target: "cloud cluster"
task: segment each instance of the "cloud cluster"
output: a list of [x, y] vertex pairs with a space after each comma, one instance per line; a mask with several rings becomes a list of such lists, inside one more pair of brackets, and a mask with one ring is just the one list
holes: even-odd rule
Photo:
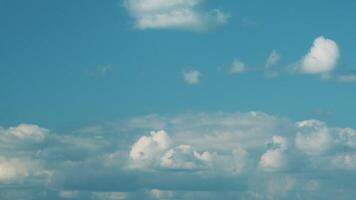
[[[22, 124], [16, 127], [0, 128], [0, 199], [172, 199], [319, 199], [350, 199], [354, 194], [356, 163], [356, 130], [349, 128], [333, 128], [317, 120], [307, 120], [296, 122], [258, 112], [247, 113], [195, 113], [173, 116], [152, 115], [99, 125], [67, 133], [58, 134], [36, 125]], [[341, 190], [344, 195], [339, 196]]]
[[135, 26], [140, 29], [178, 29], [194, 31], [203, 31], [218, 25], [226, 23], [228, 16], [217, 8], [211, 11], [204, 11], [201, 7], [205, 0], [172, 0], [168, 1], [162, 0], [125, 0], [124, 4], [127, 9], [135, 20]]

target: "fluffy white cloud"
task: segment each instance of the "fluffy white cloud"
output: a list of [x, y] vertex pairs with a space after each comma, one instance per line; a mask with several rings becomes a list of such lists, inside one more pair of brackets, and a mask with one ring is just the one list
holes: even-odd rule
[[337, 129], [337, 136], [339, 139], [341, 144], [342, 144], [348, 147], [352, 148], [356, 148], [356, 130], [349, 128], [345, 128], [343, 129]]
[[196, 31], [201, 31], [209, 29], [209, 28], [217, 25], [226, 23], [228, 16], [221, 11], [217, 9], [212, 10], [207, 12], [200, 9], [200, 5], [205, 1], [203, 0], [172, 0], [168, 1], [162, 0], [125, 0], [125, 6], [128, 10], [135, 20], [135, 24], [137, 28], [144, 29], [182, 29]]
[[43, 140], [45, 136], [48, 132], [48, 130], [40, 127], [36, 125], [28, 124], [21, 124], [16, 127], [10, 127], [7, 132], [8, 132], [9, 135], [12, 135], [19, 139], [28, 139], [32, 140], [39, 141]]
[[[27, 194], [35, 199], [122, 199], [148, 199], [152, 198], [171, 199], [285, 199], [313, 199], [338, 198], [341, 190], [347, 194], [344, 199], [350, 199], [354, 194], [356, 162], [356, 130], [349, 128], [333, 128], [322, 122], [315, 120], [296, 122], [259, 112], [247, 113], [192, 113], [174, 116], [150, 115], [97, 126], [93, 129], [86, 129], [69, 133], [56, 134], [46, 129], [32, 125], [32, 131], [26, 131], [26, 137], [18, 137], [13, 134], [16, 128], [0, 128], [0, 182], [4, 184], [2, 190], [9, 192], [27, 188], [39, 194]], [[28, 139], [36, 135], [34, 130], [43, 130], [45, 139], [34, 142]], [[15, 200], [17, 194], [12, 194], [5, 197], [0, 192], [0, 198], [6, 199], [11, 196]], [[45, 191], [55, 191], [49, 196], [39, 196]], [[5, 189], [10, 184], [10, 190]]]
[[248, 70], [248, 68], [245, 63], [244, 63], [238, 59], [234, 59], [233, 63], [231, 64], [229, 72], [232, 74], [239, 74], [244, 72]]
[[336, 42], [330, 39], [324, 38], [322, 35], [314, 40], [313, 46], [311, 48], [309, 52], [301, 61], [300, 67], [300, 71], [303, 73], [310, 74], [323, 74], [330, 72], [335, 69], [339, 59], [339, 48]]
[[160, 162], [161, 167], [175, 169], [194, 169], [202, 167], [207, 163], [211, 161], [211, 156], [209, 152], [205, 152], [201, 153], [194, 151], [192, 147], [188, 145], [180, 145], [176, 147], [169, 150], [165, 153], [161, 159], [161, 164]]
[[298, 149], [307, 154], [312, 155], [319, 155], [324, 153], [329, 149], [332, 144], [332, 140], [329, 131], [328, 127], [323, 123], [319, 121], [313, 120], [308, 120], [297, 123], [299, 130], [296, 136], [295, 140], [295, 144]]
[[22, 178], [28, 176], [29, 176], [29, 170], [25, 163], [20, 160], [16, 159], [7, 159], [3, 157], [0, 157], [0, 184], [1, 182], [10, 181], [15, 179]]
[[157, 132], [151, 132], [151, 136], [144, 136], [140, 137], [138, 141], [132, 146], [130, 153], [130, 158], [134, 161], [135, 161], [139, 162], [137, 166], [140, 167], [140, 165], [149, 165], [153, 163], [157, 157], [161, 155], [163, 151], [167, 150], [170, 146], [171, 141], [169, 137], [165, 131], [159, 131]]
[[275, 171], [283, 169], [286, 167], [287, 162], [285, 153], [284, 153], [287, 148], [288, 145], [286, 139], [282, 137], [278, 136], [273, 136], [271, 144], [271, 148], [269, 149], [262, 155], [259, 163], [261, 168], [266, 171]]
[[187, 71], [183, 72], [183, 77], [184, 81], [188, 84], [194, 85], [199, 83], [200, 82], [201, 72], [200, 72], [196, 70], [189, 70], [191, 71]]
[[283, 154], [283, 151], [280, 149], [270, 149], [262, 155], [260, 162], [260, 166], [261, 166], [263, 170], [269, 171], [273, 171], [281, 169], [283, 169], [286, 164], [285, 157]]

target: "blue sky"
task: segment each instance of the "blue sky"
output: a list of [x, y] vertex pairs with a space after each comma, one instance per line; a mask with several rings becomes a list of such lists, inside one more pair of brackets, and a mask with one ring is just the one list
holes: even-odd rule
[[[0, 184], [4, 195], [14, 195], [1, 185], [9, 182], [23, 188], [23, 177], [17, 182], [20, 175], [27, 174], [25, 186], [44, 188], [49, 196], [40, 198], [109, 199], [121, 198], [136, 199], [144, 198], [183, 199], [201, 198], [219, 199], [221, 193], [228, 198], [238, 195], [246, 199], [300, 198], [301, 185], [309, 183], [302, 169], [310, 173], [329, 161], [332, 169], [322, 169], [319, 176], [311, 181], [319, 191], [303, 198], [324, 199], [324, 192], [333, 187], [331, 183], [317, 183], [330, 170], [345, 183], [345, 174], [355, 176], [356, 162], [355, 146], [356, 96], [356, 28], [354, 24], [356, 5], [355, 1], [317, 0], [284, 1], [238, 0], [234, 1], [202, 0], [105, 0], [47, 1], [0, 0], [0, 122], [1, 144], [0, 166], [22, 165], [11, 175], [0, 175]], [[234, 151], [247, 153], [253, 158], [247, 162], [255, 167], [237, 166], [248, 170], [236, 175], [222, 166], [209, 165], [208, 169], [217, 173], [213, 180], [225, 182], [233, 174], [249, 181], [238, 181], [217, 194], [208, 186], [193, 184], [187, 193], [180, 192], [180, 182], [169, 182], [179, 168], [190, 173], [184, 175], [194, 183], [206, 179], [200, 173], [206, 158], [202, 155], [214, 155], [222, 160], [235, 155]], [[198, 137], [207, 138], [216, 136], [223, 145], [222, 137], [242, 139], [236, 132], [246, 129], [248, 134], [256, 135], [258, 145], [235, 147], [208, 148], [200, 142], [191, 142]], [[67, 177], [76, 172], [79, 165], [88, 170], [81, 176], [85, 183], [87, 178], [105, 180], [119, 187], [106, 190], [87, 188], [79, 180], [71, 185]], [[103, 177], [90, 176], [92, 162], [102, 162], [107, 155], [120, 155], [118, 160], [108, 164], [111, 170], [118, 169], [116, 174], [104, 173], [108, 166], [101, 163], [96, 167], [103, 170]], [[273, 196], [263, 183], [291, 181], [297, 189], [284, 191], [286, 196]], [[147, 152], [148, 157], [136, 159], [133, 155], [135, 144]], [[122, 184], [106, 177], [131, 180], [132, 188], [122, 189]], [[55, 161], [64, 166], [62, 171], [49, 163], [57, 153], [64, 157]], [[177, 163], [163, 164], [166, 154], [177, 155]], [[136, 177], [150, 177], [159, 174], [163, 180], [153, 183]], [[52, 174], [51, 181], [31, 169], [39, 164], [43, 174]], [[151, 147], [173, 141], [158, 150]], [[257, 188], [247, 184], [255, 181], [261, 183]], [[75, 160], [76, 166], [68, 166], [67, 160]], [[32, 149], [27, 156], [23, 158], [25, 149]], [[189, 167], [183, 161], [194, 159]], [[351, 192], [345, 187], [345, 200]], [[265, 147], [266, 142], [278, 147]], [[264, 160], [272, 156], [272, 164]], [[314, 159], [319, 163], [305, 164]], [[267, 127], [266, 132], [255, 131]], [[265, 166], [270, 173], [263, 174]], [[42, 150], [45, 155], [35, 156]], [[179, 122], [189, 119], [185, 125]], [[249, 128], [242, 125], [246, 120]], [[285, 153], [289, 159], [281, 158]], [[291, 163], [298, 163], [294, 169]], [[70, 145], [84, 146], [75, 148]]]

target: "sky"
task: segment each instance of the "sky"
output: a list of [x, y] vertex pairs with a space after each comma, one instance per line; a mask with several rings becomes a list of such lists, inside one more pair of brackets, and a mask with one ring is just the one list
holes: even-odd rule
[[96, 200], [139, 199], [333, 199], [353, 199], [356, 182], [356, 56], [356, 29], [354, 25], [356, 2], [349, 0], [341, 1], [303, 0], [298, 1], [226, 0], [50, 0], [0, 0], [0, 199], [92, 199]]

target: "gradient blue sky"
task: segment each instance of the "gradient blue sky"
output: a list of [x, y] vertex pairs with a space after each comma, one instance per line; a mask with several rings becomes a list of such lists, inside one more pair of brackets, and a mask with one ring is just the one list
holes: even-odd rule
[[[300, 0], [296, 1], [276, 0], [166, 0], [0, 0], [0, 199], [66, 200], [175, 199], [193, 200], [198, 199], [352, 199], [356, 194], [356, 73], [356, 0]], [[270, 55], [276, 56], [267, 65]]]
[[[275, 49], [281, 56], [278, 68], [297, 62], [307, 53], [315, 38], [321, 35], [336, 41], [342, 54], [338, 65], [339, 70], [356, 70], [355, 44], [356, 27], [352, 25], [355, 18], [356, 3], [352, 1], [302, 1], [206, 1], [206, 8], [218, 8], [230, 15], [227, 24], [207, 32], [197, 32], [177, 30], [141, 30], [134, 28], [132, 19], [122, 4], [118, 0], [97, 1], [93, 0], [61, 1], [37, 1], [1, 0], [0, 5], [1, 25], [0, 42], [0, 91], [0, 120], [3, 126], [15, 125], [21, 122], [36, 123], [55, 129], [68, 129], [103, 121], [151, 113], [174, 114], [189, 111], [225, 111], [229, 112], [257, 110], [298, 120], [306, 118], [320, 118], [334, 125], [355, 127], [356, 114], [356, 84], [345, 84], [323, 81], [314, 76], [299, 76], [289, 75], [270, 80], [257, 73], [248, 73], [230, 77], [226, 71], [234, 58], [238, 58], [251, 67], [263, 66], [270, 52]], [[182, 71], [193, 68], [199, 70], [203, 74], [200, 85], [192, 87], [182, 81]], [[111, 71], [104, 76], [86, 76], [89, 72], [106, 65], [111, 65]], [[327, 117], [321, 113], [330, 113]]]

